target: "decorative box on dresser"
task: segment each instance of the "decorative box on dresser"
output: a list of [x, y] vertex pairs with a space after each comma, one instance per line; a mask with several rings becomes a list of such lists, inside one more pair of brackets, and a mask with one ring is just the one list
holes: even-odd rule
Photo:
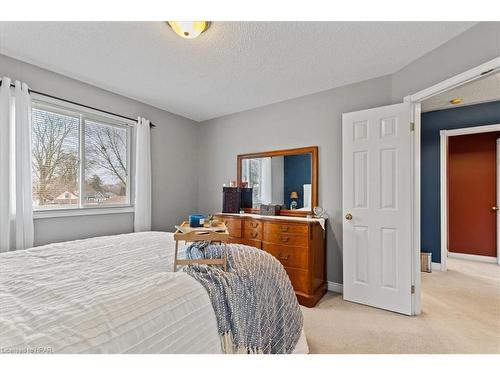
[[296, 217], [276, 216], [266, 216], [251, 214], [217, 214], [214, 218], [224, 221], [228, 229], [230, 237], [228, 242], [249, 245], [263, 250], [273, 255], [281, 262], [288, 274], [300, 304], [312, 308], [326, 292], [326, 271], [325, 267], [326, 233], [321, 224], [320, 220]]

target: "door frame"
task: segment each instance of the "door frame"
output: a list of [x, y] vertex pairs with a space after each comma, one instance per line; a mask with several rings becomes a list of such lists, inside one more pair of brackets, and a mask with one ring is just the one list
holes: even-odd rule
[[[500, 124], [491, 124], [493, 125], [488, 125], [448, 130], [440, 130], [440, 196], [441, 202], [440, 206], [441, 252], [441, 262], [440, 271], [447, 271], [448, 243], [448, 212], [447, 208], [448, 196], [447, 180], [448, 168], [448, 147], [449, 137], [463, 135], [486, 133], [489, 132], [500, 131]], [[495, 264], [498, 260], [498, 245], [497, 248], [497, 258]]]
[[421, 103], [425, 100], [431, 97], [479, 78], [494, 71], [500, 70], [500, 56], [436, 84], [410, 95], [404, 97], [404, 102], [411, 102], [411, 117], [414, 129], [413, 147], [413, 225], [412, 225], [414, 253], [413, 259], [412, 280], [414, 287], [414, 293], [412, 297], [412, 306], [413, 314], [417, 315], [421, 313], [421, 291], [420, 258], [420, 242], [421, 230], [420, 226], [421, 214], [420, 210], [421, 192], [420, 170], [421, 160]]

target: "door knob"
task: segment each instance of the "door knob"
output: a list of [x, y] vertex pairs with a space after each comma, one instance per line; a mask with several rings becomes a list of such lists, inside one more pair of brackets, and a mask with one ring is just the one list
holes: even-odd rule
[[497, 206], [493, 206], [491, 209], [494, 211], [498, 211], [499, 209], [499, 207]]
[[353, 218], [351, 213], [347, 213], [345, 216], [345, 219], [348, 220], [352, 220], [352, 218]]

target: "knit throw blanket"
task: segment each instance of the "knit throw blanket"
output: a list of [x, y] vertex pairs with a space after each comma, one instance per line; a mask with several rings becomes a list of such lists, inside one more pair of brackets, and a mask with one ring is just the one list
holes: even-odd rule
[[[285, 269], [272, 255], [253, 247], [235, 244], [227, 244], [225, 249], [227, 258], [227, 272], [221, 266], [191, 265], [184, 268], [186, 272], [202, 284], [207, 291], [216, 314], [223, 351], [227, 353], [262, 353], [266, 354], [285, 353], [292, 353], [300, 337], [303, 324], [303, 317], [296, 297]], [[189, 259], [208, 259], [221, 258], [225, 245], [218, 245], [207, 242], [196, 242], [187, 247], [185, 256]]]

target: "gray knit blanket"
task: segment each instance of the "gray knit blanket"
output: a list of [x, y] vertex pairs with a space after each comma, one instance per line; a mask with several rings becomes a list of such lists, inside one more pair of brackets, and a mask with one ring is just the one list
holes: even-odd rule
[[[303, 324], [303, 317], [296, 297], [285, 269], [272, 255], [253, 247], [235, 244], [227, 244], [225, 249], [227, 258], [227, 271], [223, 270], [222, 266], [190, 265], [183, 269], [204, 286], [208, 293], [217, 318], [219, 334], [221, 338], [222, 348], [225, 353], [262, 353], [266, 354], [285, 353], [292, 353], [300, 337]], [[206, 242], [196, 242], [187, 247], [185, 256], [189, 259], [206, 259], [221, 258], [225, 246]]]

